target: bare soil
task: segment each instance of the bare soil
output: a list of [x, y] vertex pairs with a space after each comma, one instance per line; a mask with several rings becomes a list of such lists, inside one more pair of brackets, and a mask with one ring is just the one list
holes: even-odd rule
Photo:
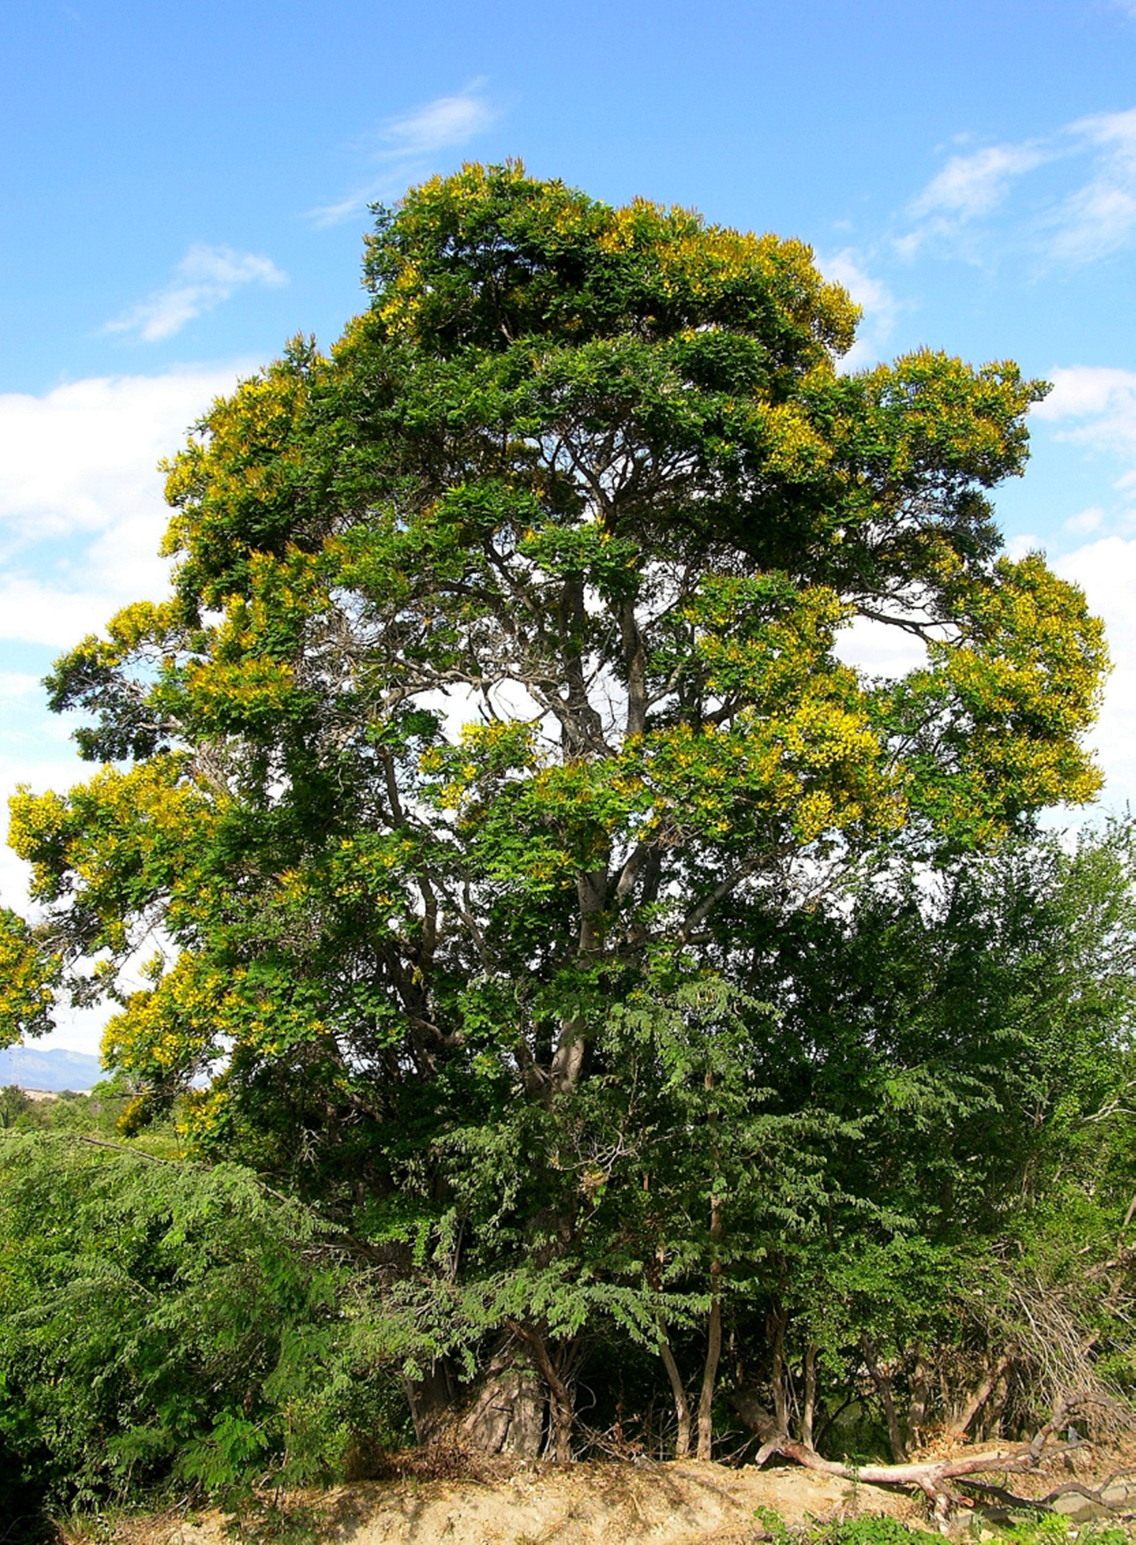
[[[771, 1509], [790, 1525], [870, 1513], [886, 1513], [918, 1526], [926, 1516], [920, 1504], [904, 1495], [819, 1476], [794, 1466], [759, 1470], [692, 1461], [666, 1463], [638, 1462], [559, 1465], [529, 1462], [472, 1477], [426, 1478], [412, 1474], [289, 1497], [284, 1506], [298, 1536], [337, 1545], [604, 1545], [749, 1545], [766, 1537], [756, 1509]], [[105, 1523], [99, 1537], [119, 1545], [229, 1545], [232, 1540], [266, 1538], [252, 1517], [246, 1527], [218, 1511], [117, 1521], [108, 1536]], [[85, 1532], [68, 1534], [74, 1545], [86, 1545], [92, 1537]]]
[[[455, 1455], [449, 1465], [428, 1450], [405, 1461], [389, 1478], [266, 1500], [274, 1505], [236, 1518], [216, 1510], [100, 1520], [97, 1529], [78, 1527], [63, 1532], [66, 1545], [229, 1545], [235, 1540], [254, 1545], [500, 1545], [750, 1545], [767, 1538], [758, 1510], [771, 1510], [790, 1526], [882, 1513], [932, 1531], [922, 1499], [884, 1488], [834, 1479], [796, 1466], [732, 1468], [714, 1463], [634, 1461], [561, 1465], [528, 1461], [481, 1463], [473, 1471]], [[1006, 1482], [1020, 1500], [1066, 1492], [1060, 1510], [1077, 1523], [1105, 1515], [1131, 1529], [1136, 1511], [1136, 1446], [1123, 1453], [1082, 1453], [1055, 1463], [1048, 1473], [1013, 1477], [985, 1476], [987, 1483]], [[1015, 1516], [1009, 1493], [986, 1492], [957, 1520], [957, 1531], [990, 1539], [993, 1525]], [[1119, 1471], [1132, 1478], [1111, 1484], [1108, 1510], [1084, 1499]]]

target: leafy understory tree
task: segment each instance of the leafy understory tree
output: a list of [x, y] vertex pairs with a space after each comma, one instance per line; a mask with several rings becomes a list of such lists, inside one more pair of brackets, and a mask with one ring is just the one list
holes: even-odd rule
[[378, 1441], [397, 1401], [397, 1360], [378, 1345], [361, 1318], [347, 1312], [341, 1243], [308, 1209], [270, 1193], [251, 1172], [236, 1166], [169, 1162], [98, 1138], [7, 1132], [0, 1141], [0, 1450], [6, 1458], [0, 1496], [5, 1503], [43, 1498], [57, 1506], [129, 1497], [171, 1477], [222, 1493], [272, 1475], [280, 1483], [303, 1484], [342, 1473], [353, 1446]]
[[[13, 845], [32, 865], [46, 924], [5, 947], [116, 1003], [104, 1054], [142, 1090], [127, 1126], [179, 1101], [198, 1153], [243, 1159], [348, 1225], [437, 1356], [410, 1363], [423, 1425], [454, 1406], [457, 1376], [494, 1367], [494, 1444], [506, 1409], [521, 1447], [571, 1451], [575, 1378], [596, 1344], [637, 1344], [660, 1356], [683, 1445], [710, 1454], [719, 1370], [746, 1304], [790, 1278], [812, 1243], [901, 1219], [844, 1156], [870, 1144], [879, 1106], [915, 1111], [932, 1082], [925, 1048], [898, 1045], [890, 1094], [881, 1053], [845, 1100], [824, 1077], [788, 942], [836, 948], [846, 886], [904, 863], [983, 851], [1024, 832], [1042, 807], [1090, 799], [1100, 779], [1080, 741], [1094, 714], [1106, 658], [1100, 625], [1039, 556], [1003, 557], [989, 491], [1025, 465], [1027, 410], [1046, 390], [1007, 363], [977, 367], [925, 350], [864, 372], [840, 374], [857, 310], [799, 242], [741, 234], [641, 200], [617, 210], [511, 164], [429, 181], [379, 217], [365, 257], [372, 302], [326, 357], [304, 340], [212, 408], [169, 467], [171, 596], [127, 608], [60, 661], [48, 683], [54, 708], [87, 712], [79, 750], [102, 769], [66, 795], [22, 793], [13, 803]], [[920, 640], [925, 662], [898, 679], [877, 679], [841, 661], [838, 645], [858, 620]], [[34, 1032], [43, 1015], [34, 973], [6, 1022]], [[944, 1103], [981, 1122], [973, 1067]], [[164, 940], [136, 991], [126, 969], [150, 939]]]

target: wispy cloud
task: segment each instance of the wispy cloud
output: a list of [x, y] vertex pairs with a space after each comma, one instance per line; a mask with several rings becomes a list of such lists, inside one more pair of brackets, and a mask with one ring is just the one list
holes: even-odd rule
[[1003, 201], [1013, 180], [1043, 163], [1049, 156], [1036, 145], [1028, 143], [1020, 145], [1003, 145], [988, 147], [971, 154], [953, 156], [913, 204], [912, 211], [916, 216], [938, 214], [965, 221], [988, 213]]
[[1083, 509], [1064, 521], [1062, 529], [1076, 536], [1081, 536], [1098, 531], [1106, 522], [1106, 512], [1098, 505], [1092, 505]]
[[406, 113], [386, 120], [375, 137], [376, 144], [366, 157], [372, 169], [371, 175], [341, 200], [309, 211], [309, 217], [318, 225], [330, 225], [359, 215], [373, 202], [398, 191], [434, 170], [432, 159], [444, 151], [464, 146], [495, 122], [499, 114], [484, 93], [484, 81], [477, 80], [455, 95], [441, 96]]
[[175, 335], [192, 320], [227, 300], [240, 288], [249, 284], [279, 286], [287, 283], [287, 275], [266, 256], [198, 243], [191, 247], [176, 268], [168, 284], [122, 315], [106, 324], [104, 331], [111, 333], [130, 333], [144, 342], [159, 342]]
[[863, 311], [855, 343], [841, 363], [843, 370], [854, 370], [878, 361], [895, 325], [899, 304], [887, 285], [867, 273], [862, 256], [849, 247], [831, 256], [817, 254], [816, 261], [825, 278], [843, 286]]
[[1101, 449], [1136, 455], [1136, 372], [1110, 367], [1073, 366], [1055, 368], [1049, 373], [1054, 388], [1049, 397], [1033, 411], [1037, 418], [1071, 425], [1062, 432], [1065, 437], [1093, 445]]
[[[1136, 243], [1136, 109], [1082, 118], [1062, 127], [1045, 139], [1000, 144], [953, 156], [907, 208], [909, 228], [895, 241], [899, 254], [910, 258], [926, 245], [952, 248], [969, 256], [996, 253], [999, 247], [1029, 252], [1036, 263], [1081, 266]], [[1006, 217], [998, 228], [992, 222], [1026, 179], [1044, 168], [1054, 168], [1048, 179], [1032, 181], [1030, 206]]]
[[1077, 512], [1064, 522], [1064, 530], [1075, 537], [1095, 533], [1103, 537], [1114, 532], [1130, 536], [1136, 526], [1136, 372], [1112, 367], [1076, 366], [1056, 368], [1049, 372], [1054, 388], [1049, 397], [1032, 411], [1034, 417], [1052, 424], [1057, 438], [1082, 445], [1119, 463], [1126, 469], [1112, 480], [1115, 497]]
[[1129, 244], [1136, 235], [1136, 108], [1121, 112], [1085, 118], [1070, 126], [1067, 133], [1080, 139], [1095, 155], [1096, 167], [1087, 182], [1073, 192], [1056, 211], [1054, 251], [1058, 257], [1078, 264], [1105, 256]]
[[910, 257], [930, 239], [956, 239], [968, 225], [990, 214], [1004, 202], [1016, 180], [1052, 159], [1053, 153], [1034, 142], [989, 146], [971, 153], [954, 155], [908, 208], [914, 226], [896, 242], [902, 256]]

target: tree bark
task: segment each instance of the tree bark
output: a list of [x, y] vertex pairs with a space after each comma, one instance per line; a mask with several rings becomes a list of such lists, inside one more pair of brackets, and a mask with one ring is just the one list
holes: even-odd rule
[[691, 1440], [691, 1413], [686, 1391], [665, 1330], [660, 1330], [659, 1351], [671, 1385], [678, 1426], [675, 1448], [675, 1459], [682, 1459], [689, 1456]]
[[405, 1390], [418, 1444], [425, 1446], [434, 1441], [453, 1418], [456, 1392], [449, 1368], [443, 1360], [432, 1366], [421, 1380], [405, 1380]]
[[906, 1462], [908, 1456], [895, 1405], [891, 1378], [883, 1372], [878, 1360], [877, 1350], [866, 1333], [860, 1338], [866, 1365], [875, 1386], [885, 1416], [893, 1458], [898, 1463]]
[[[713, 1193], [710, 1198], [711, 1290], [707, 1351], [699, 1400], [697, 1458], [707, 1460], [712, 1458], [712, 1411], [714, 1392], [722, 1344], [720, 1243], [722, 1231], [722, 1222], [719, 1197]], [[709, 1119], [712, 1136], [711, 1152], [715, 1175], [718, 1169], [717, 1122], [712, 1112]], [[709, 1092], [714, 1088], [714, 1072], [706, 1072], [705, 1086]]]
[[511, 1320], [505, 1322], [509, 1329], [530, 1347], [537, 1367], [549, 1391], [551, 1411], [551, 1429], [547, 1447], [559, 1462], [571, 1461], [571, 1438], [574, 1419], [574, 1403], [570, 1392], [549, 1352], [544, 1337], [531, 1327]]
[[911, 1393], [908, 1408], [906, 1427], [906, 1445], [908, 1452], [920, 1442], [920, 1434], [926, 1418], [926, 1410], [929, 1393], [929, 1371], [921, 1349], [917, 1345], [915, 1355], [915, 1365], [911, 1381]]
[[952, 1501], [956, 1500], [948, 1484], [949, 1480], [989, 1471], [1020, 1473], [1038, 1469], [1050, 1459], [1092, 1446], [1081, 1440], [1048, 1448], [1049, 1439], [1073, 1412], [1074, 1406], [1064, 1408], [1038, 1432], [1028, 1445], [925, 1462], [855, 1466], [823, 1458], [814, 1449], [790, 1438], [750, 1392], [742, 1391], [732, 1397], [733, 1408], [762, 1440], [761, 1461], [776, 1453], [818, 1472], [853, 1482], [903, 1488], [919, 1487], [930, 1500], [941, 1528], [945, 1523]]
[[711, 1302], [709, 1318], [707, 1355], [705, 1361], [699, 1402], [697, 1458], [708, 1460], [712, 1458], [712, 1405], [722, 1342], [721, 1307], [721, 1263], [716, 1257], [711, 1263]]
[[[608, 888], [607, 866], [578, 874], [576, 884], [580, 919], [577, 950], [578, 957], [585, 962], [599, 954], [603, 946], [601, 919]], [[577, 1087], [584, 1073], [587, 1049], [587, 1033], [584, 1019], [574, 1016], [562, 1021], [558, 1042], [552, 1061], [549, 1083], [552, 1096], [569, 1093]]]
[[784, 1350], [788, 1313], [780, 1307], [771, 1315], [773, 1348], [771, 1382], [775, 1419], [779, 1431], [788, 1431], [789, 1424], [787, 1391], [785, 1385], [785, 1363]]
[[801, 1440], [805, 1446], [812, 1449], [814, 1441], [814, 1429], [816, 1402], [817, 1379], [816, 1374], [818, 1349], [816, 1344], [810, 1341], [806, 1350], [804, 1366], [804, 1402], [801, 1420]]
[[504, 1454], [538, 1459], [542, 1448], [548, 1399], [535, 1372], [516, 1358], [515, 1347], [505, 1346], [494, 1358], [478, 1386], [474, 1399], [462, 1417], [458, 1429], [461, 1439], [472, 1449], [484, 1454]]
[[1011, 1345], [995, 1362], [989, 1365], [983, 1378], [973, 1391], [959, 1412], [953, 1425], [961, 1432], [967, 1432], [989, 1398], [1001, 1378], [1007, 1371], [1018, 1355], [1017, 1345]]

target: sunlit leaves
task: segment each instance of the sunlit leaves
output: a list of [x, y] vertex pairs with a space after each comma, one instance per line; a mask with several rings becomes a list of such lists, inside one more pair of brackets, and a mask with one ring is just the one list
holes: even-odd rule
[[[124, 1003], [109, 1043], [115, 1057], [160, 1093], [226, 1057], [228, 1110], [296, 1110], [296, 1070], [307, 1069], [328, 1130], [398, 1108], [427, 1124], [418, 1092], [440, 1078], [464, 1100], [506, 1068], [526, 1098], [542, 1096], [564, 1024], [596, 1025], [595, 1004], [632, 988], [657, 953], [698, 926], [725, 979], [745, 978], [773, 896], [790, 897], [818, 864], [853, 867], [890, 842], [969, 847], [997, 842], [1050, 802], [1089, 797], [1097, 776], [1079, 742], [1095, 708], [1103, 645], [1080, 595], [1035, 561], [1002, 566], [986, 491], [1024, 464], [1026, 411], [1043, 390], [1007, 363], [978, 368], [926, 350], [859, 376], [836, 373], [856, 312], [798, 242], [726, 230], [641, 200], [618, 210], [512, 164], [429, 181], [379, 221], [366, 261], [374, 302], [326, 358], [304, 342], [213, 407], [168, 472], [175, 595], [160, 607], [130, 607], [59, 664], [51, 684], [55, 706], [89, 711], [86, 754], [135, 764], [102, 772], [68, 796], [21, 797], [13, 831], [72, 958], [95, 951]], [[922, 634], [928, 665], [899, 682], [869, 680], [839, 661], [840, 633], [862, 615]], [[158, 927], [169, 956], [153, 984], [135, 992], [127, 962]], [[487, 1033], [486, 984], [493, 984], [500, 1035]]]
[[54, 990], [61, 976], [62, 956], [50, 950], [26, 922], [8, 909], [0, 909], [0, 1047], [11, 1045], [27, 1035], [35, 1036], [53, 1028]]

